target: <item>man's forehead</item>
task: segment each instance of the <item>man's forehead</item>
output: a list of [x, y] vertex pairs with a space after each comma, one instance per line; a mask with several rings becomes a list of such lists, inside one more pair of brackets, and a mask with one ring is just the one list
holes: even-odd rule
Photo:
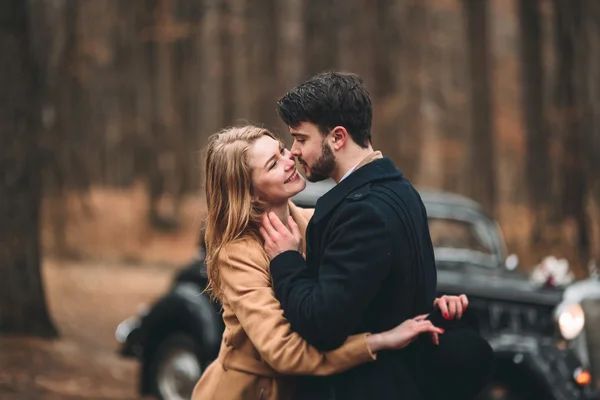
[[290, 134], [293, 136], [309, 136], [314, 133], [310, 126], [302, 125], [295, 127], [289, 127]]
[[290, 135], [295, 136], [317, 136], [321, 134], [319, 127], [311, 122], [303, 122], [295, 126], [288, 126], [290, 131]]

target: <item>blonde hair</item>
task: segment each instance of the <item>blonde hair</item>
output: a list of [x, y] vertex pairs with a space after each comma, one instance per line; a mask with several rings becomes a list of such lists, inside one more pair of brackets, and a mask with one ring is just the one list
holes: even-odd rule
[[222, 299], [222, 294], [218, 261], [220, 253], [227, 244], [244, 237], [250, 237], [262, 243], [262, 238], [259, 231], [262, 216], [265, 210], [265, 204], [252, 198], [254, 192], [252, 182], [252, 169], [249, 163], [248, 151], [258, 139], [265, 135], [279, 141], [272, 133], [261, 127], [249, 125], [227, 128], [211, 136], [206, 150], [205, 173], [205, 185], [207, 209], [207, 217], [205, 227], [206, 260], [208, 279], [207, 290], [213, 299]]

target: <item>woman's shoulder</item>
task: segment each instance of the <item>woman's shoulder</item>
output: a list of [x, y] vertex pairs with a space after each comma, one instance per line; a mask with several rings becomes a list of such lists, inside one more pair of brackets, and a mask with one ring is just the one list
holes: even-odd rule
[[297, 206], [293, 203], [290, 200], [288, 204], [289, 206], [290, 212], [292, 216], [297, 223], [299, 222], [298, 219], [301, 219], [307, 222], [311, 219], [314, 213], [314, 208], [304, 208]]
[[219, 255], [219, 259], [223, 261], [229, 261], [233, 259], [241, 261], [247, 260], [248, 262], [257, 263], [261, 263], [268, 262], [263, 246], [258, 239], [249, 236], [245, 236], [230, 242], [223, 246]]

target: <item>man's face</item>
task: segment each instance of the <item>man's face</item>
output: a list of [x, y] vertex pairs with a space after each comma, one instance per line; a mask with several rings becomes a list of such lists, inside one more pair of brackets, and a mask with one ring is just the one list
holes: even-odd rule
[[336, 160], [327, 140], [327, 137], [323, 137], [318, 127], [311, 123], [305, 122], [294, 128], [290, 127], [290, 133], [294, 140], [291, 150], [292, 154], [298, 159], [299, 163], [303, 166], [307, 179], [312, 182], [317, 182], [329, 178], [334, 171]]

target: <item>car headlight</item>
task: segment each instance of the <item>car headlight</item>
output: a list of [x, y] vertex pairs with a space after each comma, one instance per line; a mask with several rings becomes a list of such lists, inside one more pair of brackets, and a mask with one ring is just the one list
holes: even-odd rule
[[571, 340], [578, 336], [584, 328], [585, 322], [585, 317], [584, 312], [580, 304], [576, 303], [559, 308], [557, 315], [557, 321], [561, 335], [567, 340]]

